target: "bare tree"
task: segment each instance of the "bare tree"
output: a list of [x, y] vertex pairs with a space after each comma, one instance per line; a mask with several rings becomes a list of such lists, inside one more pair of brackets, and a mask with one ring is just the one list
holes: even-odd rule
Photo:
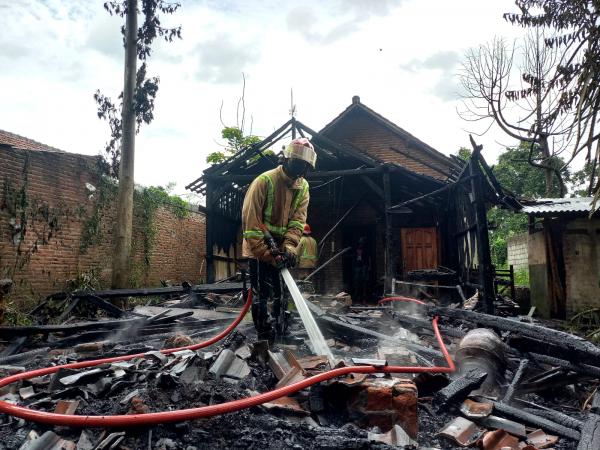
[[217, 145], [223, 148], [223, 150], [212, 152], [207, 156], [206, 161], [211, 164], [219, 164], [238, 152], [242, 149], [254, 144], [260, 142], [261, 138], [252, 134], [253, 124], [253, 116], [250, 114], [250, 129], [246, 133], [246, 105], [245, 101], [246, 77], [242, 72], [242, 90], [241, 95], [237, 102], [236, 113], [236, 126], [226, 124], [223, 118], [223, 113], [224, 101], [222, 101], [219, 111], [219, 118], [222, 125], [221, 136], [227, 143], [221, 144], [215, 141]]
[[579, 155], [584, 154], [586, 163], [584, 168], [588, 173], [588, 195], [594, 194], [594, 209], [600, 196], [600, 177], [598, 177], [598, 167], [600, 160], [600, 133], [597, 126], [600, 121], [600, 47], [600, 1], [594, 0], [514, 0], [519, 12], [504, 13], [504, 19], [513, 24], [527, 29], [540, 30], [550, 30], [553, 34], [544, 41], [548, 48], [559, 49], [562, 56], [555, 69], [549, 85], [559, 96], [557, 107], [547, 120], [554, 121], [556, 117], [567, 115], [570, 122], [570, 136], [576, 141], [571, 146], [571, 157], [567, 164]]
[[463, 68], [460, 79], [464, 92], [463, 104], [465, 109], [458, 113], [465, 121], [486, 123], [482, 135], [495, 126], [502, 130], [506, 135], [530, 146], [528, 163], [545, 171], [546, 195], [551, 196], [555, 176], [560, 186], [560, 195], [564, 196], [566, 191], [561, 172], [565, 169], [558, 164], [558, 157], [568, 146], [569, 128], [566, 124], [566, 116], [559, 116], [554, 114], [558, 105], [558, 96], [549, 83], [561, 55], [557, 51], [545, 45], [541, 30], [535, 30], [525, 37], [521, 46], [511, 45], [501, 38], [495, 38], [489, 43], [468, 51], [463, 62]]

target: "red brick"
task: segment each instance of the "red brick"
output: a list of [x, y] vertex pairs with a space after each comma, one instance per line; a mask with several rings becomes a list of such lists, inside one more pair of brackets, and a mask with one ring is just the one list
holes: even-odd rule
[[348, 399], [348, 409], [359, 426], [366, 428], [379, 427], [382, 432], [387, 432], [396, 424], [401, 426], [409, 436], [416, 439], [418, 431], [417, 388], [411, 380], [399, 379], [371, 379], [351, 387]]

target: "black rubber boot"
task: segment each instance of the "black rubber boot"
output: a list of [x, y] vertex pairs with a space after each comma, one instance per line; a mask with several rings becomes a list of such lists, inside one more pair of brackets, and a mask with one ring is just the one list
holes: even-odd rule
[[267, 299], [262, 299], [258, 298], [256, 302], [253, 302], [252, 307], [252, 314], [253, 322], [259, 338], [259, 340], [267, 339], [267, 336], [270, 336], [271, 332], [271, 326], [269, 322], [267, 303]]

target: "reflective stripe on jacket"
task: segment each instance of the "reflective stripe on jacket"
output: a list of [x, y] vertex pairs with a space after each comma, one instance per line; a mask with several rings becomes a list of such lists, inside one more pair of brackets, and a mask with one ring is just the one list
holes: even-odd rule
[[302, 237], [297, 248], [297, 254], [299, 258], [298, 268], [307, 268], [311, 269], [316, 267], [317, 263], [318, 256], [317, 251], [317, 243], [315, 239], [309, 236], [302, 236]]
[[295, 251], [301, 237], [306, 219], [309, 197], [308, 182], [302, 178], [293, 180], [284, 173], [282, 165], [260, 175], [250, 184], [244, 200], [242, 214], [243, 245], [242, 249], [244, 257], [254, 257], [266, 262], [272, 262], [272, 258], [264, 241], [260, 225], [264, 224], [275, 238], [279, 242], [290, 251]]

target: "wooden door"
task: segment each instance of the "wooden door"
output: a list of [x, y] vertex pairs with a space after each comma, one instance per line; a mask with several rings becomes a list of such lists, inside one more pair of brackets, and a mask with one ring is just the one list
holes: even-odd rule
[[439, 266], [438, 255], [438, 247], [437, 230], [434, 226], [427, 228], [402, 228], [401, 233], [403, 268], [404, 272], [421, 269], [434, 269]]

